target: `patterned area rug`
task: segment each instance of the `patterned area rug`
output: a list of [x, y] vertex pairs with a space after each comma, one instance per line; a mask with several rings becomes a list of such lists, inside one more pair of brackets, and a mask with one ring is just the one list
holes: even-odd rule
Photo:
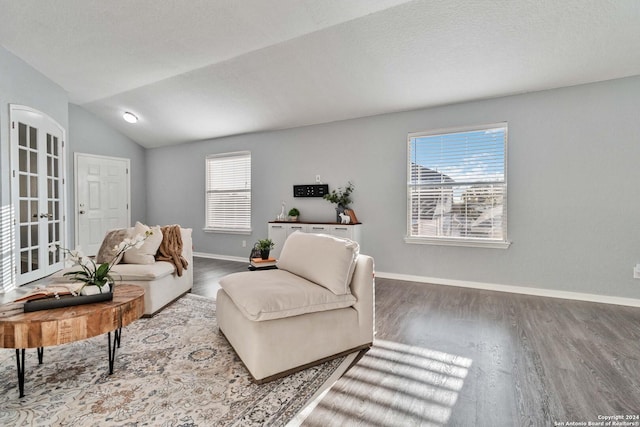
[[0, 350], [0, 426], [219, 426], [284, 425], [327, 386], [331, 385], [346, 369], [348, 360], [343, 357], [266, 384], [258, 385], [251, 382], [248, 372], [226, 340], [218, 332], [214, 300], [188, 294], [152, 318], [139, 320], [123, 329], [121, 347], [117, 353], [113, 376], [108, 374], [107, 339], [106, 335], [75, 343], [45, 348], [43, 365], [38, 365], [36, 349], [27, 349], [25, 395], [21, 400], [18, 396], [15, 350], [5, 349]]

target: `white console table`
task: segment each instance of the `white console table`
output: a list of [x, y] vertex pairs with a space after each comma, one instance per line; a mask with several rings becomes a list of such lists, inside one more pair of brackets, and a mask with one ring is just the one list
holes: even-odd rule
[[291, 234], [296, 231], [311, 233], [316, 233], [327, 234], [352, 240], [358, 242], [360, 241], [361, 227], [361, 223], [353, 224], [325, 223], [289, 222], [274, 221], [268, 223], [268, 237], [276, 244], [271, 253], [274, 258], [279, 258], [282, 248], [287, 237]]

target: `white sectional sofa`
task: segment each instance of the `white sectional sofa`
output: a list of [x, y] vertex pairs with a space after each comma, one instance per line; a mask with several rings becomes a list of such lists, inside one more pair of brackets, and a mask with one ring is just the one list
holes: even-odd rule
[[337, 356], [370, 347], [374, 336], [374, 258], [360, 254], [357, 242], [325, 235], [296, 232], [287, 238], [278, 261], [278, 269], [235, 273], [221, 279], [216, 303], [219, 328], [235, 350], [256, 382], [266, 382]]
[[[191, 290], [193, 283], [193, 267], [192, 228], [181, 228], [180, 232], [183, 246], [182, 255], [188, 262], [187, 268], [182, 271], [182, 276], [178, 276], [174, 264], [166, 261], [156, 261], [150, 264], [138, 264], [118, 263], [111, 268], [111, 276], [119, 283], [133, 284], [143, 287], [145, 291], [144, 298], [145, 307], [144, 316], [150, 317], [175, 300]], [[69, 267], [52, 275], [52, 282], [59, 282], [70, 280], [62, 275], [67, 272], [78, 270], [78, 267]]]

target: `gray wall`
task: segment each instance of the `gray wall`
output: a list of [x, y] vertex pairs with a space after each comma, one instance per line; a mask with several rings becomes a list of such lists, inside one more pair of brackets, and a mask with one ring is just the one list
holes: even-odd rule
[[75, 205], [73, 184], [74, 180], [73, 169], [74, 153], [81, 153], [130, 159], [131, 199], [131, 213], [132, 225], [137, 221], [146, 222], [147, 203], [146, 198], [146, 149], [105, 123], [90, 112], [75, 104], [69, 104], [69, 140], [68, 149], [70, 186], [68, 194], [69, 210], [69, 226], [74, 240], [75, 219], [74, 214]]
[[[375, 257], [377, 270], [382, 272], [625, 297], [640, 298], [640, 281], [632, 279], [632, 268], [640, 259], [639, 227], [635, 222], [640, 216], [638, 193], [640, 148], [640, 76], [612, 81], [495, 99], [272, 132], [236, 136], [147, 151], [148, 219], [152, 224], [178, 223], [193, 227], [196, 252], [246, 257], [248, 252], [240, 243], [245, 239], [248, 245], [267, 235], [267, 224], [280, 210], [281, 200], [300, 209], [303, 220], [333, 220], [333, 205], [321, 199], [292, 199], [292, 184], [313, 183], [317, 173], [332, 189], [351, 180], [355, 185], [353, 209], [364, 224], [360, 251]], [[406, 139], [409, 132], [496, 122], [507, 121], [509, 126], [508, 192], [509, 250], [405, 244], [403, 238], [406, 232]], [[204, 159], [207, 154], [250, 149], [252, 153], [253, 211], [251, 236], [206, 233], [201, 230], [204, 224]]]
[[9, 235], [14, 225], [10, 222], [11, 203], [9, 117], [9, 104], [25, 105], [45, 113], [67, 130], [68, 140], [68, 97], [65, 91], [23, 61], [0, 46], [0, 215], [0, 289], [13, 283], [13, 278], [11, 272], [13, 243]]

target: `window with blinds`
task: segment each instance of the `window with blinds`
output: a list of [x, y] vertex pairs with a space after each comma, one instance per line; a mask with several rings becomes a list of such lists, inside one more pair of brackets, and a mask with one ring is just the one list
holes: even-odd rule
[[490, 247], [508, 247], [507, 234], [507, 190], [506, 171], [507, 123], [501, 123], [470, 128], [414, 133], [408, 135], [408, 207], [407, 242]]
[[207, 156], [206, 161], [206, 219], [205, 230], [235, 233], [251, 233], [251, 152], [234, 152]]

